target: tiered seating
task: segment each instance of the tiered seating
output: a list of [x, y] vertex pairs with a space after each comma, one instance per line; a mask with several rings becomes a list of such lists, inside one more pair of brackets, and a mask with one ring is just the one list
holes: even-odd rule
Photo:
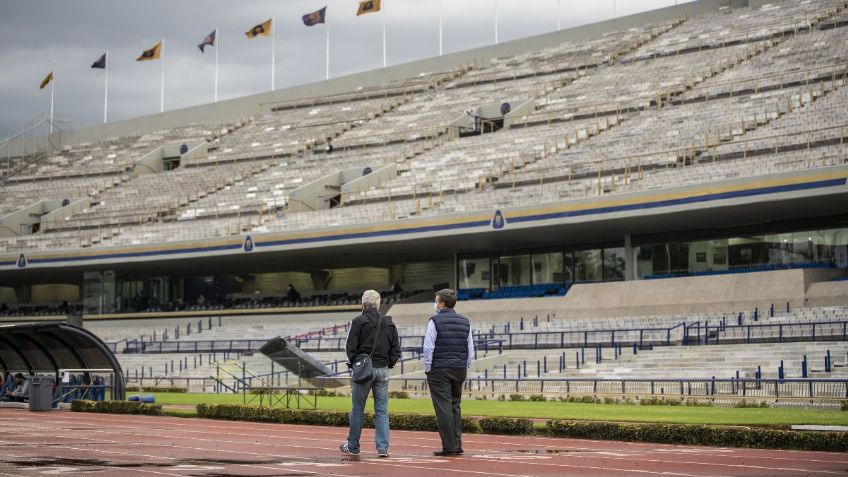
[[835, 9], [844, 3], [825, 0], [803, 2], [786, 2], [767, 4], [757, 8], [752, 7], [733, 9], [725, 6], [714, 12], [700, 15], [695, 19], [691, 19], [658, 40], [645, 45], [632, 54], [632, 58], [642, 58], [660, 55], [678, 54], [684, 49], [719, 47], [734, 40], [745, 41], [768, 38], [780, 33], [806, 27], [810, 24], [814, 24], [833, 13]]
[[[518, 351], [506, 352], [494, 359], [489, 359], [481, 363], [484, 367], [473, 369], [469, 376], [470, 380], [484, 377], [508, 379], [535, 378], [539, 377], [553, 379], [577, 378], [624, 379], [709, 379], [714, 377], [720, 379], [735, 378], [738, 370], [740, 378], [754, 378], [759, 367], [762, 372], [761, 378], [778, 378], [778, 369], [783, 361], [785, 378], [801, 378], [802, 361], [806, 355], [810, 368], [822, 377], [830, 376], [822, 372], [825, 354], [830, 350], [832, 355], [845, 356], [848, 351], [846, 343], [823, 342], [782, 343], [777, 353], [773, 344], [656, 347], [648, 351], [643, 350], [633, 354], [631, 350], [625, 350], [617, 358], [611, 349], [602, 350], [600, 363], [596, 362], [596, 349], [556, 351]], [[547, 361], [547, 371], [537, 372], [537, 362]], [[565, 368], [560, 372], [559, 365], [561, 356], [565, 356]], [[579, 353], [581, 361], [579, 368], [576, 361]]]
[[[34, 236], [0, 240], [0, 250], [39, 250], [174, 241], [240, 234], [248, 230], [272, 231], [371, 223], [413, 217], [550, 202], [834, 165], [846, 160], [842, 145], [816, 143], [844, 136], [845, 54], [842, 47], [848, 28], [817, 29], [837, 24], [846, 2], [816, 1], [771, 3], [760, 8], [724, 9], [687, 20], [611, 33], [595, 40], [567, 43], [547, 49], [334, 96], [268, 106], [269, 113], [251, 122], [230, 126], [191, 126], [75, 147], [24, 170], [6, 184], [0, 211], [8, 212], [41, 199], [45, 177], [52, 196], [91, 197], [93, 206]], [[312, 211], [287, 199], [291, 190], [327, 174], [349, 167], [378, 167], [397, 163], [399, 176], [367, 191], [344, 194], [342, 208]], [[450, 140], [444, 126], [482, 103], [536, 99], [539, 110], [518, 120], [512, 129], [475, 137]], [[160, 144], [192, 144], [211, 139], [210, 152], [187, 159], [178, 170], [165, 174], [131, 177], [127, 172], [139, 155]], [[326, 137], [335, 137], [336, 152], [329, 156], [320, 152]], [[781, 151], [781, 147], [810, 141], [809, 150]], [[749, 155], [749, 151], [775, 149], [777, 153]]]

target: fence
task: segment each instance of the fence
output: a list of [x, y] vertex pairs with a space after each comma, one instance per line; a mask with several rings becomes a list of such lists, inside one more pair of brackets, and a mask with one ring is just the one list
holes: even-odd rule
[[[688, 324], [683, 322], [670, 327], [606, 329], [599, 330], [522, 332], [484, 332], [476, 335], [477, 347], [487, 351], [497, 348], [501, 350], [544, 349], [635, 346], [641, 349], [657, 346], [669, 346], [677, 344], [698, 345], [769, 342], [848, 340], [848, 320], [835, 321], [733, 325], [723, 321], [714, 324], [697, 322]], [[144, 342], [131, 340], [126, 342], [125, 353], [177, 353], [186, 352], [233, 353], [254, 352], [266, 343], [266, 339], [254, 340], [216, 340]], [[290, 338], [290, 342], [306, 352], [336, 352], [345, 350], [346, 337], [338, 336], [327, 337], [320, 335]], [[400, 336], [400, 346], [405, 349], [422, 349], [424, 335]]]
[[[821, 341], [848, 340], [848, 321], [831, 321], [763, 324], [729, 325], [724, 322], [713, 325], [696, 322], [687, 326], [683, 340], [685, 344], [705, 345], [727, 343], [777, 342], [800, 341]], [[694, 338], [692, 335], [694, 329]]]
[[[505, 395], [516, 394], [527, 396], [535, 394], [567, 396], [571, 395], [612, 396], [660, 396], [670, 398], [789, 399], [835, 400], [848, 400], [848, 379], [801, 379], [707, 378], [698, 379], [680, 378], [648, 379], [601, 379], [581, 378], [555, 379], [523, 378], [517, 379], [483, 378], [468, 379], [464, 385], [465, 392], [475, 394]], [[142, 378], [128, 380], [129, 386], [180, 387], [194, 391], [240, 393], [250, 392], [251, 384], [249, 378], [245, 386], [234, 386], [224, 390], [214, 378]], [[427, 392], [426, 378], [390, 378], [390, 388], [415, 392]]]
[[[529, 379], [471, 378], [465, 382], [465, 392], [509, 395], [514, 394], [530, 395], [535, 394], [582, 395], [620, 395], [711, 398], [745, 398], [776, 399], [780, 398], [827, 399], [848, 399], [848, 379], [764, 379], [734, 378], [718, 379], [714, 378], [700, 379], [673, 378], [661, 379], [601, 379], [581, 378], [559, 379]], [[407, 391], [427, 391], [426, 379], [410, 379], [390, 379], [394, 386]]]

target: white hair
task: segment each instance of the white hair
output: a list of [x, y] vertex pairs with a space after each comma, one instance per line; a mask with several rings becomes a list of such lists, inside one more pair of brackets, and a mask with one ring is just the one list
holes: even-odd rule
[[374, 290], [366, 290], [362, 296], [362, 304], [369, 308], [378, 308], [381, 302], [381, 298], [380, 293]]

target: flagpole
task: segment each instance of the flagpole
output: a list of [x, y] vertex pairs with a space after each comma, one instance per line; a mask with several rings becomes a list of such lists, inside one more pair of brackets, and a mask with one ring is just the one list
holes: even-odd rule
[[105, 56], [105, 77], [104, 100], [104, 124], [107, 123], [108, 99], [108, 75], [109, 67], [108, 50], [106, 50]]
[[494, 0], [494, 10], [495, 16], [494, 14], [495, 19], [494, 30], [494, 43], [497, 44], [499, 43], [498, 34], [498, 0]]
[[274, 21], [274, 17], [271, 18], [272, 40], [271, 65], [271, 91], [274, 91], [275, 87], [275, 40], [276, 26]]
[[51, 70], [52, 78], [51, 83], [50, 110], [50, 132], [52, 135], [53, 131], [54, 109], [54, 94], [56, 78], [55, 71], [55, 66], [51, 64]]
[[440, 0], [439, 5], [439, 56], [442, 56], [443, 52], [443, 0]]
[[160, 106], [160, 113], [164, 111], [164, 104], [165, 82], [165, 40], [162, 38], [161, 43], [160, 59], [161, 61], [161, 83]]
[[325, 79], [329, 80], [330, 51], [330, 27], [328, 23], [326, 23], [326, 41], [325, 64]]
[[386, 7], [387, 6], [383, 5], [381, 14], [382, 18], [382, 31], [383, 53], [383, 67], [385, 68], [387, 65], [387, 56], [386, 33]]
[[218, 102], [218, 52], [220, 45], [220, 38], [219, 29], [216, 25], [215, 32], [215, 40], [216, 44], [214, 45], [215, 55], [215, 61], [214, 84], [214, 102]]
[[558, 31], [561, 30], [561, 0], [557, 0], [557, 13], [558, 27]]

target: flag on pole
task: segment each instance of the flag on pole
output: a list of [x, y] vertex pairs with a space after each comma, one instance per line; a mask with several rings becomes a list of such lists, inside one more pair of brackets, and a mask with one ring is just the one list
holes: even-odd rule
[[161, 53], [162, 43], [161, 41], [151, 48], [145, 51], [138, 57], [136, 61], [149, 61], [156, 60], [160, 59]]
[[205, 54], [204, 48], [207, 46], [215, 46], [215, 42], [217, 30], [214, 30], [204, 38], [201, 43], [197, 45], [201, 52]]
[[302, 19], [304, 24], [307, 26], [313, 26], [320, 23], [325, 23], [325, 18], [326, 6], [316, 11], [308, 14], [303, 15]]
[[105, 52], [102, 56], [91, 65], [91, 68], [98, 69], [105, 69], [106, 67], [106, 61], [107, 61], [106, 57], [106, 53]]
[[381, 11], [381, 0], [361, 0], [358, 7], [357, 16], [370, 13], [375, 13]]
[[266, 37], [271, 35], [272, 23], [272, 19], [268, 20], [255, 26], [245, 33], [248, 38], [253, 38], [260, 35]]
[[53, 79], [53, 71], [51, 70], [48, 74], [42, 81], [39, 88], [40, 90], [43, 89], [50, 84]]

